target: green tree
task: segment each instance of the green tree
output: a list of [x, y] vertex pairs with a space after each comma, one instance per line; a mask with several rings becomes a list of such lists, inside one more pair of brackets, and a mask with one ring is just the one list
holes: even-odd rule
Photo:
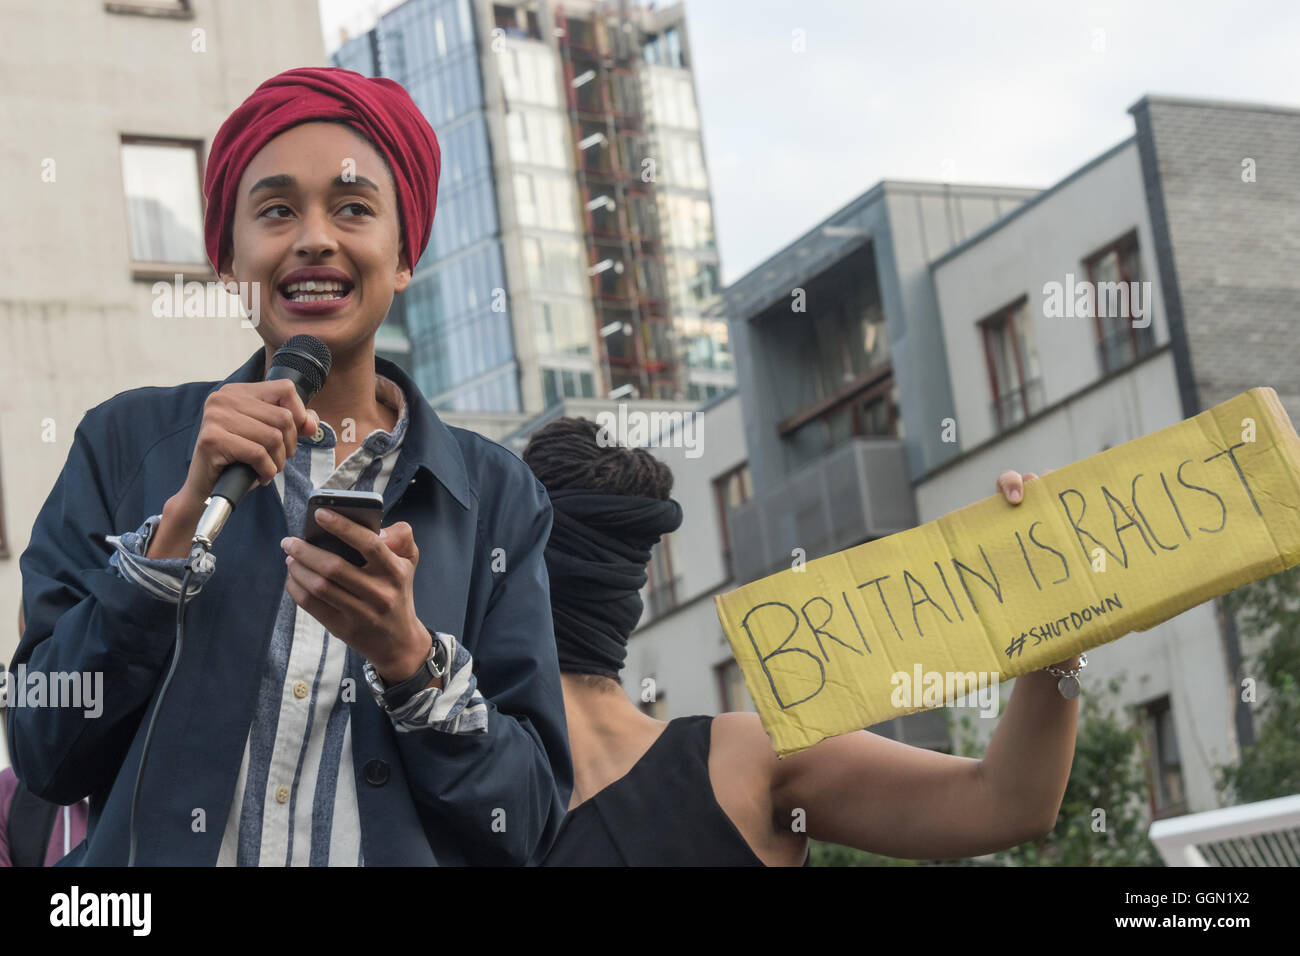
[[[1125, 708], [1128, 719], [1121, 721], [1112, 708], [1102, 706], [1104, 697], [1117, 695], [1121, 684], [1112, 680], [1104, 693], [1084, 691], [1074, 761], [1056, 828], [1044, 838], [974, 860], [940, 861], [899, 860], [813, 840], [812, 865], [840, 866], [919, 865], [1160, 865], [1162, 861], [1148, 839], [1142, 807], [1149, 789], [1142, 768], [1142, 731]], [[1247, 803], [1300, 793], [1300, 570], [1298, 566], [1231, 591], [1223, 597], [1224, 612], [1235, 616], [1243, 641], [1268, 638], [1268, 642], [1245, 668], [1243, 673], [1266, 691], [1254, 707], [1256, 742], [1241, 748], [1237, 763], [1218, 766], [1216, 786], [1224, 803]], [[971, 732], [971, 717], [959, 719], [958, 753], [977, 758], [983, 754]], [[1105, 809], [1105, 832], [1093, 832], [1094, 809]]]
[[[812, 842], [812, 865], [835, 866], [921, 865], [1088, 866], [1163, 865], [1158, 853], [1147, 838], [1144, 808], [1149, 790], [1143, 768], [1142, 730], [1126, 710], [1122, 717], [1109, 703], [1119, 692], [1122, 680], [1112, 679], [1104, 689], [1085, 690], [1081, 698], [1079, 726], [1071, 772], [1055, 829], [1040, 839], [979, 858], [947, 861], [916, 861], [898, 860], [830, 844]], [[983, 748], [977, 744], [969, 715], [960, 718], [956, 749], [962, 756], [983, 757]], [[956, 729], [949, 709], [950, 730]]]
[[1270, 637], [1269, 642], [1245, 669], [1245, 675], [1269, 690], [1254, 708], [1256, 742], [1241, 748], [1237, 764], [1218, 766], [1216, 788], [1226, 802], [1247, 803], [1300, 793], [1300, 566], [1238, 588], [1223, 597], [1225, 612], [1235, 615], [1242, 639]]

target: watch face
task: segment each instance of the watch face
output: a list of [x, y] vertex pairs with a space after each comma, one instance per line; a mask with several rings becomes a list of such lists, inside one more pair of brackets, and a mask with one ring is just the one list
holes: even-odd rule
[[445, 677], [449, 669], [449, 663], [446, 646], [437, 633], [431, 632], [433, 640], [431, 651], [427, 664], [429, 672], [435, 677]]

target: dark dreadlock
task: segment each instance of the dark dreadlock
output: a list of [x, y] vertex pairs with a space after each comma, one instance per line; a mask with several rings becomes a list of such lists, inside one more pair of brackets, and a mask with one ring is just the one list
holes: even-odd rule
[[602, 427], [587, 418], [561, 417], [551, 422], [532, 436], [522, 455], [524, 461], [547, 489], [577, 488], [614, 494], [635, 495], [666, 500], [670, 497], [674, 479], [671, 469], [642, 448], [629, 448], [615, 443], [603, 448], [598, 440]]
[[[549, 491], [572, 488], [669, 500], [674, 480], [671, 469], [642, 448], [630, 448], [613, 443], [603, 447], [598, 440], [602, 427], [589, 419], [578, 417], [560, 417], [534, 433], [522, 454], [522, 459]], [[622, 683], [617, 679], [595, 674], [583, 673], [570, 675], [590, 688], [602, 691], [617, 691]]]

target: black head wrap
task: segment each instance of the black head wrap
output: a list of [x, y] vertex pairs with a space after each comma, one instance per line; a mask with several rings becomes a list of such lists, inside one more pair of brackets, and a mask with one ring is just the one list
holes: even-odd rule
[[639, 621], [644, 606], [639, 593], [647, 582], [646, 568], [652, 548], [662, 535], [678, 529], [683, 519], [678, 501], [565, 488], [549, 491], [553, 512], [552, 531], [545, 552], [559, 662], [561, 672], [598, 674], [616, 679], [625, 659], [629, 635]]

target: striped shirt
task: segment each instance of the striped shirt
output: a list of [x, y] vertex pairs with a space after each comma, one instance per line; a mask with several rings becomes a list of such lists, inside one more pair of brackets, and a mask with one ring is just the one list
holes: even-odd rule
[[[286, 591], [282, 596], [216, 865], [364, 865], [350, 734], [350, 710], [359, 692], [345, 676], [356, 653], [299, 606]], [[399, 456], [409, 419], [406, 398], [395, 381], [376, 375], [376, 398], [399, 415], [392, 432], [375, 429], [345, 461], [335, 466], [336, 434], [325, 421], [311, 439], [300, 439], [295, 454], [273, 480], [291, 533], [301, 534], [312, 489], [350, 489], [383, 493]], [[486, 733], [488, 710], [476, 686], [471, 657], [455, 636], [437, 631], [451, 663], [442, 688], [427, 688], [389, 714], [397, 732]], [[137, 531], [107, 538], [116, 549], [109, 562], [119, 573], [161, 599], [177, 604], [186, 558], [144, 558], [162, 515], [154, 515]], [[194, 573], [187, 603], [214, 571], [212, 566]], [[369, 691], [377, 696], [383, 689], [376, 679]]]

